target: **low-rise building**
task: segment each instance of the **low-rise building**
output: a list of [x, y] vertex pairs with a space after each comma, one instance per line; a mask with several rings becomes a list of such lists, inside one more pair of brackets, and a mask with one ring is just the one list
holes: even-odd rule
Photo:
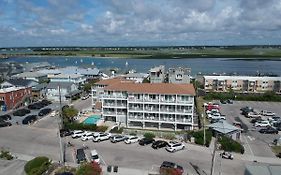
[[146, 83], [117, 82], [103, 87], [104, 91], [102, 98], [102, 115], [106, 121], [113, 121], [126, 126], [126, 127], [131, 128], [165, 130], [165, 129], [172, 130], [192, 130], [194, 126], [194, 118], [193, 114], [194, 110], [194, 101], [195, 91], [192, 84], [181, 84], [159, 83], [154, 84]]
[[177, 68], [169, 68], [168, 73], [168, 77], [169, 83], [182, 84], [186, 83], [190, 83], [191, 69], [192, 68], [185, 68], [179, 67]]
[[32, 92], [31, 87], [25, 87], [5, 86], [1, 86], [0, 89], [0, 110], [4, 111], [19, 107], [20, 106], [24, 104], [24, 102], [30, 98]]
[[48, 75], [43, 73], [37, 72], [24, 72], [22, 73], [11, 76], [13, 77], [10, 78], [15, 79], [23, 79], [32, 80], [38, 82], [43, 82], [48, 80], [47, 76]]
[[13, 87], [11, 86], [20, 87], [33, 87], [39, 84], [38, 83], [38, 82], [32, 80], [20, 79], [9, 79], [11, 80], [7, 80], [1, 83], [1, 87]]
[[221, 121], [208, 125], [208, 127], [212, 129], [215, 133], [216, 134], [220, 135], [224, 135], [228, 137], [233, 139], [234, 140], [240, 140], [241, 132], [242, 130], [241, 129], [234, 126], [225, 121]]
[[59, 74], [57, 75], [49, 76], [50, 82], [66, 82], [78, 84], [84, 84], [86, 80], [86, 77], [84, 75], [74, 74]]
[[279, 93], [281, 92], [281, 77], [267, 77], [247, 76], [203, 76], [204, 89], [208, 92], [212, 91], [219, 92], [225, 92], [231, 89], [235, 91], [237, 91], [249, 93], [260, 92], [273, 91]]
[[47, 85], [46, 90], [46, 96], [48, 100], [56, 101], [60, 101], [60, 97], [61, 97], [61, 101], [70, 101], [72, 95], [76, 95], [76, 92], [79, 93], [81, 92], [78, 90], [78, 86], [76, 84], [69, 82], [51, 82]]

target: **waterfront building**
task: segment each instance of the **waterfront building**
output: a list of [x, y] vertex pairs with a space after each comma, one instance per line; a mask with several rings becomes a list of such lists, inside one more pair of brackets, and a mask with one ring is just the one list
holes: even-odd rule
[[13, 77], [10, 78], [15, 79], [21, 79], [32, 80], [37, 82], [41, 82], [46, 81], [48, 80], [47, 76], [48, 75], [43, 73], [37, 72], [24, 72], [22, 73], [11, 76]]
[[169, 83], [179, 84], [190, 83], [191, 69], [192, 68], [188, 68], [179, 67], [175, 68], [169, 68], [168, 71], [168, 77]]
[[103, 86], [103, 93], [101, 93], [102, 109], [102, 115], [106, 121], [112, 121], [130, 128], [165, 130], [192, 130], [194, 126], [194, 101], [195, 91], [192, 84], [151, 83], [139, 83], [118, 81], [113, 80], [117, 82], [109, 83], [96, 83]]
[[163, 65], [161, 65], [150, 69], [149, 71], [150, 83], [164, 83], [165, 81], [165, 76], [166, 78], [165, 71], [165, 66]]
[[205, 91], [210, 92], [214, 91], [217, 92], [225, 92], [231, 89], [235, 91], [237, 91], [245, 93], [256, 93], [260, 92], [273, 91], [277, 93], [281, 93], [281, 77], [271, 77], [245, 76], [203, 76], [203, 82]]

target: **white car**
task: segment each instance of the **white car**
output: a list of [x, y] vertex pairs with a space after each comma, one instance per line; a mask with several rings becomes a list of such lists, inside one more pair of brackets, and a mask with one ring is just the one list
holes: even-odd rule
[[92, 162], [96, 162], [96, 163], [100, 164], [100, 159], [98, 154], [96, 150], [91, 150], [91, 160]]
[[225, 115], [221, 115], [218, 113], [214, 114], [213, 114], [211, 118], [212, 119], [221, 119], [226, 120]]
[[270, 121], [259, 121], [255, 123], [255, 127], [264, 127], [271, 126], [269, 122]]
[[89, 98], [89, 95], [86, 95], [84, 96], [80, 99], [85, 100]]
[[166, 150], [169, 152], [175, 152], [181, 150], [183, 150], [185, 147], [186, 146], [182, 143], [174, 141], [170, 141], [166, 147]]
[[262, 110], [260, 113], [261, 115], [266, 116], [275, 116], [275, 113], [270, 111]]
[[74, 132], [73, 130], [72, 138], [78, 138], [82, 137], [85, 133], [84, 131], [80, 130], [75, 130]]
[[124, 142], [127, 144], [135, 143], [139, 141], [140, 140], [139, 137], [135, 136], [131, 136], [127, 137], [127, 138]]
[[92, 140], [94, 141], [92, 142], [98, 142], [110, 139], [111, 135], [110, 133], [100, 133], [96, 135], [94, 135]]
[[256, 112], [249, 112], [247, 115], [248, 118], [258, 118], [262, 116], [258, 113]]
[[95, 133], [89, 132], [88, 132], [82, 136], [81, 139], [83, 141], [91, 140], [93, 138], [94, 134]]

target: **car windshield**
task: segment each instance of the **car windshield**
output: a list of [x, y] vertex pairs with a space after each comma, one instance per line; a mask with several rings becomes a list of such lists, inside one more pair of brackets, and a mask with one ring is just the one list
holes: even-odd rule
[[94, 159], [98, 159], [100, 157], [97, 155], [93, 155], [92, 158]]

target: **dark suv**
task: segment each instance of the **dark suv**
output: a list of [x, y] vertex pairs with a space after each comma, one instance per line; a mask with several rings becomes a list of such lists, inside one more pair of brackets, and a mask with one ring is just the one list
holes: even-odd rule
[[86, 158], [85, 154], [84, 149], [80, 148], [81, 149], [77, 149], [76, 154], [77, 163], [80, 164], [82, 162], [86, 162]]
[[173, 171], [175, 172], [171, 174], [173, 174], [182, 175], [184, 171], [182, 166], [176, 164], [172, 162], [165, 161], [161, 164], [160, 169], [160, 174], [162, 175], [163, 173], [163, 175], [168, 173], [169, 172]]
[[139, 145], [143, 145], [142, 146], [150, 144], [154, 142], [154, 139], [146, 138], [144, 138], [139, 141]]
[[166, 141], [160, 140], [155, 141], [152, 145], [152, 148], [155, 149], [166, 147], [168, 144]]
[[22, 124], [26, 124], [25, 125], [33, 122], [37, 120], [37, 115], [29, 115], [27, 116], [22, 120]]

